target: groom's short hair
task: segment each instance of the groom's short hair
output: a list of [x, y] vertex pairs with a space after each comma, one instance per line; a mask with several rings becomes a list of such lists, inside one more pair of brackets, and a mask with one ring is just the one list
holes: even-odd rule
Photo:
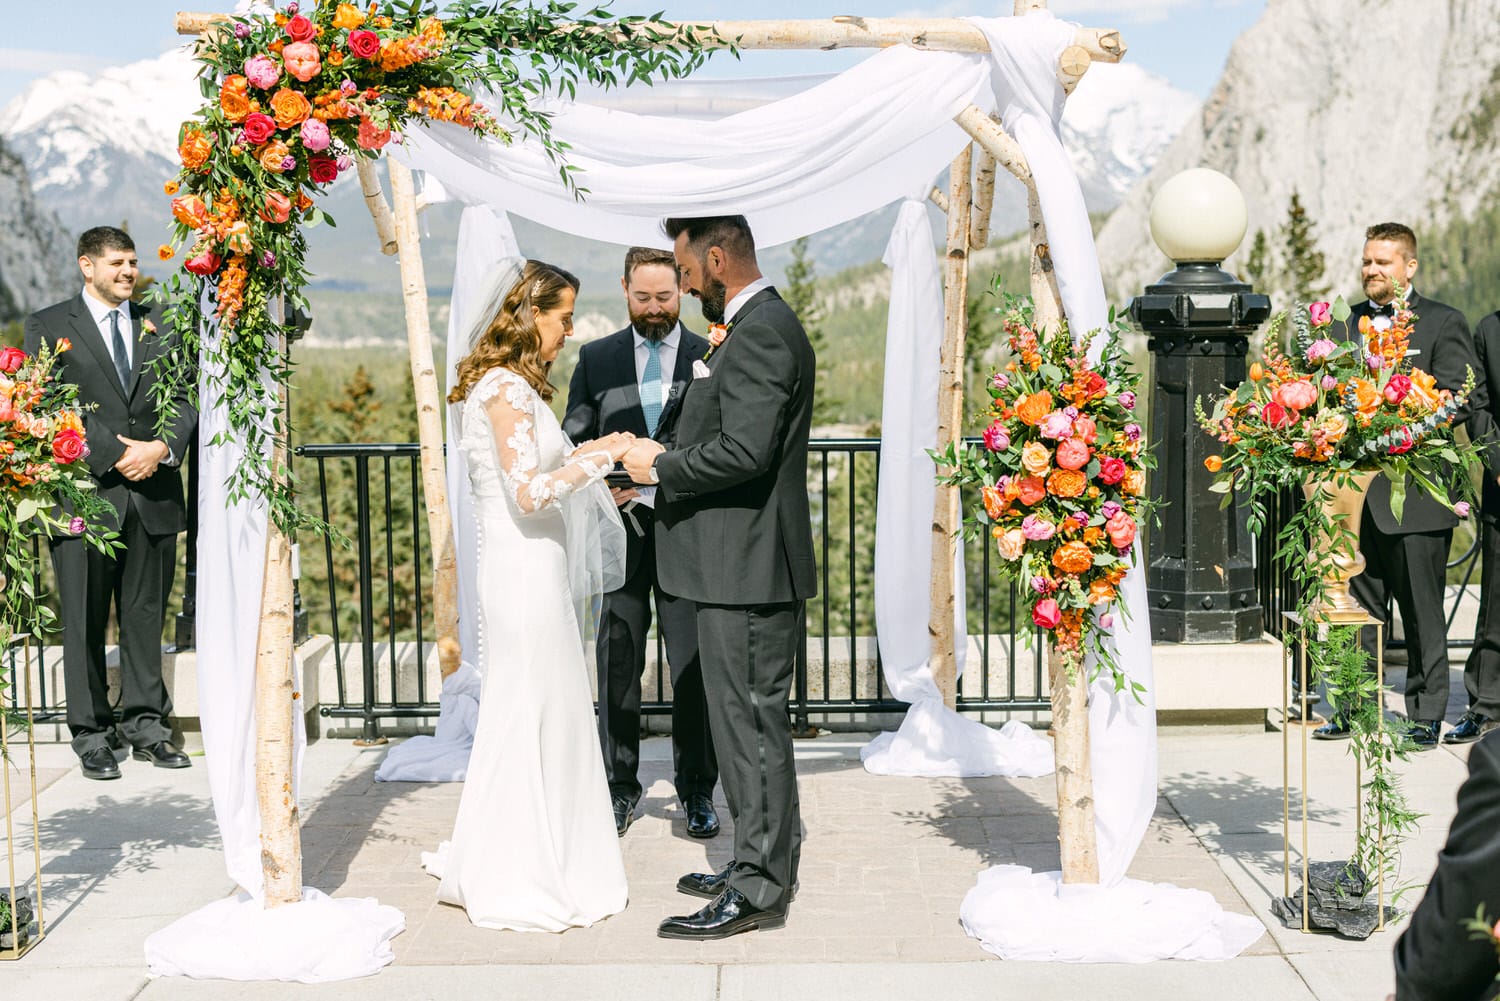
[[732, 257], [742, 261], [755, 262], [755, 242], [746, 218], [742, 215], [689, 218], [669, 217], [663, 221], [663, 229], [668, 237], [675, 242], [681, 234], [686, 233], [690, 250], [701, 259], [710, 247], [718, 246]]
[[110, 226], [98, 226], [89, 229], [82, 233], [77, 244], [77, 256], [97, 259], [112, 250], [135, 251], [135, 245], [129, 234], [122, 229]]

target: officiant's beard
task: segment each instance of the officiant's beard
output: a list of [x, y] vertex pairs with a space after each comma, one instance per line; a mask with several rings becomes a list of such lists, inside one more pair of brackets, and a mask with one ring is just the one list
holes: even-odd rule
[[660, 342], [675, 329], [679, 319], [678, 311], [664, 312], [638, 313], [631, 307], [630, 318], [632, 326], [646, 341]]
[[727, 301], [727, 287], [723, 282], [712, 277], [705, 277], [705, 287], [698, 295], [703, 316], [711, 325], [724, 322], [725, 309]]

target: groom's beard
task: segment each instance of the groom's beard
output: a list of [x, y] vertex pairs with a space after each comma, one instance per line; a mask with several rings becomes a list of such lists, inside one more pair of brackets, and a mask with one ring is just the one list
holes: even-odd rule
[[647, 341], [660, 342], [675, 329], [679, 319], [678, 311], [666, 312], [636, 313], [632, 307], [629, 312], [632, 327]]
[[727, 297], [727, 287], [723, 282], [711, 277], [705, 277], [705, 287], [698, 295], [703, 316], [711, 324], [723, 323]]

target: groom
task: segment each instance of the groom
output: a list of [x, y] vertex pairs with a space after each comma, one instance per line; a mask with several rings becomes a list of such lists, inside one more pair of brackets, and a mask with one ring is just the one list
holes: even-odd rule
[[678, 881], [678, 890], [713, 901], [693, 915], [667, 918], [658, 929], [661, 937], [699, 940], [782, 926], [796, 885], [801, 829], [788, 708], [799, 640], [798, 610], [817, 591], [806, 477], [815, 370], [815, 356], [799, 320], [759, 271], [751, 231], [743, 216], [665, 219], [683, 290], [699, 298], [705, 319], [728, 327], [722, 341], [694, 365], [671, 450], [645, 439], [623, 461], [635, 481], [659, 485], [656, 521], [658, 570], [664, 589], [697, 602], [697, 623], [712, 735], [734, 830], [735, 857], [721, 872], [688, 874]]

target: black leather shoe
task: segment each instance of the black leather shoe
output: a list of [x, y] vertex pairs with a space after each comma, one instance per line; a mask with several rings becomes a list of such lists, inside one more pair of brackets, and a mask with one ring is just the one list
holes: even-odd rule
[[1409, 725], [1408, 737], [1419, 751], [1431, 750], [1438, 745], [1441, 725], [1440, 721], [1413, 721]]
[[712, 940], [724, 938], [746, 931], [774, 929], [784, 926], [786, 919], [786, 908], [784, 904], [765, 909], [755, 908], [742, 893], [731, 886], [712, 902], [693, 915], [668, 917], [659, 925], [658, 934], [662, 938], [692, 940]]
[[179, 769], [191, 767], [191, 762], [189, 757], [168, 740], [141, 747], [135, 747], [130, 754], [134, 760], [149, 761], [157, 768]]
[[720, 822], [710, 797], [702, 794], [691, 794], [682, 802], [687, 816], [686, 829], [689, 836], [701, 839], [712, 838], [720, 832]]
[[1449, 744], [1461, 744], [1473, 742], [1500, 726], [1500, 721], [1469, 710], [1462, 715], [1457, 725], [1443, 738], [1443, 742]]
[[676, 885], [679, 892], [711, 900], [716, 899], [728, 885], [728, 877], [736, 863], [732, 860], [718, 871], [707, 873], [689, 873], [679, 878]]
[[97, 780], [111, 780], [121, 778], [121, 773], [113, 753], [108, 746], [103, 746], [82, 754], [80, 758], [82, 775], [87, 778]]
[[1349, 724], [1343, 717], [1336, 714], [1330, 721], [1315, 729], [1311, 735], [1314, 739], [1323, 740], [1337, 740], [1348, 739], [1352, 736]]
[[639, 798], [616, 793], [611, 796], [617, 835], [623, 837], [634, 819], [634, 812]]

